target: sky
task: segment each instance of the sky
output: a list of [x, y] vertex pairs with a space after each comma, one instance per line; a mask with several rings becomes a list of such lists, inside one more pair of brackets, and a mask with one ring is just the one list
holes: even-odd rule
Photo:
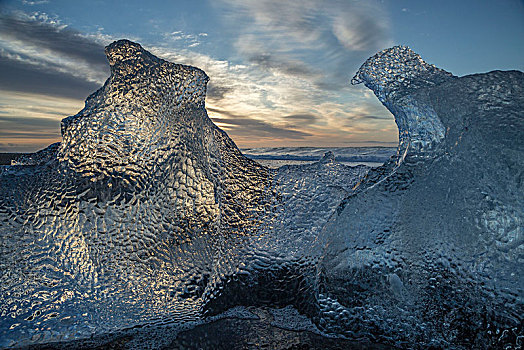
[[0, 0], [0, 152], [32, 152], [60, 140], [60, 120], [81, 110], [86, 97], [100, 87], [109, 76], [109, 68], [104, 53], [104, 46], [123, 37], [138, 42], [151, 53], [172, 62], [192, 65], [203, 69], [210, 78], [206, 103], [208, 114], [217, 125], [226, 131], [240, 147], [316, 146], [321, 147], [364, 146], [397, 146], [398, 132], [392, 116], [363, 85], [352, 86], [349, 82], [362, 63], [378, 51], [396, 45], [408, 45], [428, 62], [459, 76], [496, 70], [524, 70], [524, 0], [450, 0], [431, 1], [409, 0], [327, 0], [323, 1], [241, 0], [144, 1]]

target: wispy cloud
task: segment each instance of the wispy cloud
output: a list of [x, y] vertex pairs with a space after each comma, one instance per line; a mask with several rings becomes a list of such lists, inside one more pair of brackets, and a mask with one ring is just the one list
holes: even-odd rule
[[173, 32], [163, 33], [162, 35], [166, 41], [177, 42], [182, 42], [185, 47], [192, 48], [200, 45], [202, 39], [208, 36], [208, 33], [188, 34], [181, 31], [175, 31]]
[[295, 114], [284, 116], [285, 119], [290, 121], [292, 124], [301, 126], [305, 126], [313, 124], [317, 122], [320, 118], [318, 116], [311, 114], [305, 113], [303, 114]]
[[0, 70], [2, 74], [0, 81], [0, 141], [3, 145], [0, 151], [32, 151], [43, 148], [50, 143], [60, 140], [60, 119], [76, 113], [83, 105], [83, 100], [100, 86], [108, 75], [108, 70], [102, 45], [90, 39], [83, 38], [79, 33], [69, 28], [57, 18], [38, 12], [27, 14], [19, 12], [9, 15], [1, 15], [0, 20]]
[[316, 72], [314, 68], [298, 60], [286, 59], [267, 53], [255, 53], [248, 57], [248, 62], [252, 63], [264, 70], [275, 70], [281, 73], [292, 76], [298, 76], [302, 78], [319, 77], [321, 73]]
[[83, 100], [63, 97], [55, 97], [43, 94], [38, 94], [23, 92], [17, 92], [4, 90], [0, 90], [0, 144], [0, 152], [10, 152], [14, 151], [21, 152], [34, 151], [45, 147], [51, 143], [56, 142], [60, 140], [60, 120], [66, 116], [74, 114], [83, 106]]
[[22, 4], [32, 6], [37, 5], [41, 5], [49, 3], [49, 0], [40, 0], [34, 1], [22, 0]]
[[[125, 36], [140, 43], [154, 54], [169, 61], [196, 66], [204, 70], [210, 77], [206, 102], [210, 115], [216, 123], [227, 131], [240, 146], [303, 145], [340, 145], [352, 140], [356, 142], [372, 139], [394, 138], [397, 134], [392, 119], [371, 93], [360, 87], [350, 87], [348, 83], [350, 75], [367, 56], [390, 39], [383, 29], [388, 27], [379, 10], [375, 18], [371, 15], [375, 5], [355, 6], [334, 0], [322, 7], [312, 0], [287, 7], [276, 1], [242, 1], [224, 0], [233, 12], [225, 12], [225, 19], [234, 20], [231, 29], [239, 29], [233, 38], [235, 51], [223, 60], [197, 51], [207, 39], [207, 33], [172, 31], [163, 32], [157, 41], [147, 41], [131, 35]], [[13, 106], [13, 92], [30, 92], [40, 102], [35, 106], [18, 111], [3, 109], [8, 116], [20, 118], [49, 118], [51, 113], [65, 111], [57, 119], [77, 112], [85, 98], [99, 87], [110, 74], [103, 47], [117, 38], [99, 26], [92, 32], [80, 33], [62, 22], [59, 18], [39, 12], [28, 14], [19, 12], [0, 17], [0, 68], [3, 72], [0, 89], [11, 92], [3, 95], [4, 101]], [[75, 108], [63, 107], [44, 110], [41, 103], [44, 95], [59, 98]], [[10, 132], [29, 132], [23, 124], [31, 119], [24, 120], [18, 129], [6, 118], [2, 123], [10, 128]], [[0, 141], [4, 144], [15, 144], [16, 139], [2, 135]], [[343, 22], [346, 14], [349, 22]]]
[[84, 37], [78, 32], [69, 28], [57, 19], [50, 17], [46, 14], [37, 12], [30, 15], [20, 12], [9, 15], [1, 15], [0, 20], [0, 54], [4, 59], [24, 65], [30, 65], [41, 70], [65, 74], [93, 83], [102, 83], [108, 77], [108, 69], [104, 52], [103, 45]]
[[[226, 80], [219, 82], [216, 86], [229, 86], [223, 93], [217, 95], [222, 99], [210, 102], [224, 110], [235, 111], [279, 126], [301, 131], [310, 135], [304, 138], [313, 144], [334, 142], [342, 143], [349, 139], [356, 140], [372, 137], [395, 139], [396, 129], [389, 114], [376, 100], [374, 96], [363, 89], [348, 86], [349, 78], [365, 59], [391, 43], [388, 18], [379, 1], [350, 1], [329, 0], [321, 2], [310, 0], [293, 3], [274, 0], [221, 0], [217, 6], [227, 23], [235, 23], [230, 29], [237, 55], [242, 58], [247, 67], [235, 72], [228, 72], [233, 76], [243, 77], [230, 84]], [[290, 118], [290, 116], [315, 116], [315, 118]], [[255, 87], [249, 86], [249, 81], [256, 81]], [[213, 87], [213, 91], [224, 91]], [[364, 118], [371, 115], [378, 118]], [[250, 75], [245, 80], [242, 75]]]
[[368, 115], [365, 115], [361, 116], [361, 119], [379, 120], [390, 120], [391, 118], [392, 117], [384, 116], [380, 116]]
[[259, 139], [272, 139], [276, 138], [303, 139], [307, 136], [311, 136], [311, 134], [293, 129], [285, 126], [279, 127], [261, 120], [254, 119], [215, 108], [208, 107], [207, 110], [212, 114], [217, 113], [223, 116], [221, 118], [211, 117], [213, 121], [228, 131], [234, 132], [235, 135], [242, 136], [255, 137]]
[[0, 70], [2, 74], [0, 81], [0, 89], [10, 91], [14, 91], [25, 92], [72, 98], [83, 100], [100, 86], [100, 84], [90, 82], [63, 72], [42, 69], [20, 61], [9, 59], [0, 55]]
[[[58, 18], [42, 12], [25, 13], [21, 12], [0, 15], [0, 70], [3, 74], [0, 83], [0, 151], [32, 151], [43, 148], [50, 143], [60, 140], [60, 120], [80, 110], [86, 97], [100, 87], [109, 75], [109, 68], [105, 57], [103, 44], [99, 41], [84, 36], [79, 32], [70, 28]], [[25, 5], [38, 5], [37, 2], [28, 3]]]
[[[242, 28], [236, 42], [237, 51], [248, 59], [259, 57], [269, 57], [268, 62], [279, 62], [283, 71], [289, 71], [292, 64], [297, 65], [297, 71], [303, 71], [305, 65], [310, 65], [309, 71], [323, 71], [322, 80], [317, 76], [313, 77], [320, 83], [325, 85], [331, 81], [339, 86], [341, 77], [347, 83], [347, 76], [361, 64], [362, 60], [391, 43], [388, 19], [379, 3], [374, 1], [348, 1], [332, 0], [322, 1], [306, 0], [298, 2], [284, 2], [276, 0], [224, 0], [222, 9], [228, 22], [238, 23]], [[271, 65], [273, 69], [277, 65]]]

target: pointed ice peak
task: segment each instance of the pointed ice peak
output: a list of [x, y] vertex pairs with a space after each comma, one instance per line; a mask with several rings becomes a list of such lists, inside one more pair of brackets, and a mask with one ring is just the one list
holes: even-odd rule
[[332, 151], [327, 151], [329, 152], [325, 152], [325, 153], [319, 161], [320, 163], [324, 164], [328, 163], [332, 163], [335, 161], [335, 157]]
[[379, 52], [367, 60], [360, 68], [351, 81], [352, 85], [363, 83], [369, 88], [373, 90], [377, 97], [383, 102], [392, 93], [407, 89], [411, 90], [439, 84], [455, 76], [450, 73], [424, 61], [422, 57], [406, 46], [396, 46]]
[[[111, 69], [111, 75], [103, 86], [87, 98], [84, 109], [77, 114], [62, 120], [62, 132], [63, 140], [59, 151], [61, 161], [66, 161], [71, 167], [82, 173], [91, 174], [118, 172], [132, 163], [142, 170], [155, 163], [150, 157], [156, 157], [167, 149], [176, 148], [177, 141], [173, 141], [187, 128], [187, 124], [193, 123], [197, 125], [208, 123], [205, 107], [206, 88], [209, 79], [205, 72], [195, 67], [168, 62], [155, 56], [143, 48], [140, 44], [125, 40], [119, 40], [107, 46], [105, 50]], [[194, 144], [185, 146], [190, 149], [198, 147], [203, 141], [194, 139]]]
[[158, 64], [162, 61], [144, 49], [140, 44], [124, 39], [113, 42], [113, 43], [105, 47], [105, 52], [111, 67], [125, 62], [129, 64], [136, 64], [138, 61], [145, 65]]
[[194, 79], [198, 84], [207, 84], [209, 78], [204, 71], [195, 67], [179, 64], [169, 62], [157, 57], [146, 50], [139, 44], [126, 39], [122, 39], [114, 42], [104, 48], [111, 70], [112, 75], [118, 75], [123, 74], [128, 79], [141, 72], [148, 76], [153, 73], [150, 68], [156, 67], [157, 72], [156, 79], [161, 81], [166, 79], [173, 83], [169, 76], [178, 80]]

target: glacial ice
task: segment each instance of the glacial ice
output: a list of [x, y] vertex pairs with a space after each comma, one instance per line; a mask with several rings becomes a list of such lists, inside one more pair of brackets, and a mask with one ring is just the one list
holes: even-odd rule
[[349, 337], [369, 337], [401, 346], [476, 348], [519, 348], [523, 343], [524, 291], [523, 171], [524, 141], [524, 73], [517, 71], [498, 71], [459, 78], [426, 63], [408, 47], [393, 47], [377, 54], [364, 63], [353, 80], [370, 88], [395, 117], [400, 139], [398, 158], [369, 173], [354, 193], [344, 200], [322, 232], [325, 247], [319, 267], [323, 282], [319, 296], [322, 328], [329, 333], [343, 334]]
[[[112, 74], [103, 87], [87, 98], [84, 110], [62, 121], [63, 141], [5, 168], [0, 179], [1, 265], [2, 281], [0, 299], [0, 346], [20, 345], [79, 339], [147, 324], [196, 324], [235, 305], [270, 304], [261, 300], [268, 295], [283, 305], [301, 291], [286, 289], [287, 278], [283, 272], [294, 260], [312, 272], [314, 266], [307, 256], [308, 246], [330, 214], [366, 170], [333, 163], [329, 157], [312, 166], [288, 167], [277, 174], [244, 157], [228, 136], [211, 122], [204, 107], [207, 75], [199, 69], [167, 62], [157, 58], [137, 44], [125, 40], [113, 43], [106, 48]], [[249, 284], [260, 284], [264, 278], [256, 271], [271, 271], [282, 276], [282, 294], [271, 290], [274, 275], [266, 276], [267, 289], [261, 287], [258, 295]], [[290, 271], [289, 280], [299, 280], [299, 268], [294, 276]], [[323, 206], [308, 214], [308, 207]], [[296, 247], [292, 238], [304, 243]]]
[[[217, 343], [201, 336], [226, 323], [221, 339], [242, 339], [231, 346], [257, 348], [243, 334], [248, 323], [273, 339], [271, 348], [296, 346], [296, 338], [283, 329], [305, 333], [413, 348], [522, 347], [524, 237], [523, 232], [524, 74], [515, 70], [458, 77], [428, 64], [407, 47], [392, 47], [367, 60], [352, 81], [367, 85], [396, 118], [400, 141], [397, 155], [378, 168], [350, 167], [337, 163], [329, 152], [317, 163], [268, 169], [243, 156], [231, 139], [209, 120], [205, 108], [207, 75], [197, 68], [170, 63], [155, 57], [137, 44], [123, 39], [105, 48], [112, 72], [104, 86], [87, 98], [84, 110], [62, 121], [63, 141], [0, 171], [0, 347], [75, 341], [92, 346], [112, 342], [121, 331], [127, 346], [172, 346], [200, 347]], [[302, 341], [318, 339], [311, 335], [300, 335]]]

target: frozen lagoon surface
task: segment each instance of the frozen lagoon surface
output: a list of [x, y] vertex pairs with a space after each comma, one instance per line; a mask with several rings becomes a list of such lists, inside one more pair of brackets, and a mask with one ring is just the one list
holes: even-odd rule
[[518, 71], [501, 71], [458, 77], [428, 64], [407, 47], [392, 47], [366, 60], [352, 82], [365, 84], [392, 113], [399, 128], [399, 150], [380, 167], [349, 166], [336, 162], [337, 154], [327, 152], [318, 162], [270, 169], [244, 156], [228, 136], [208, 119], [204, 104], [207, 75], [197, 68], [170, 63], [157, 58], [137, 44], [123, 39], [105, 48], [112, 74], [102, 88], [87, 98], [84, 110], [62, 121], [63, 141], [0, 170], [0, 347], [54, 347], [77, 348], [108, 346], [116, 348], [378, 348], [522, 348], [524, 238], [523, 234], [524, 74]]

